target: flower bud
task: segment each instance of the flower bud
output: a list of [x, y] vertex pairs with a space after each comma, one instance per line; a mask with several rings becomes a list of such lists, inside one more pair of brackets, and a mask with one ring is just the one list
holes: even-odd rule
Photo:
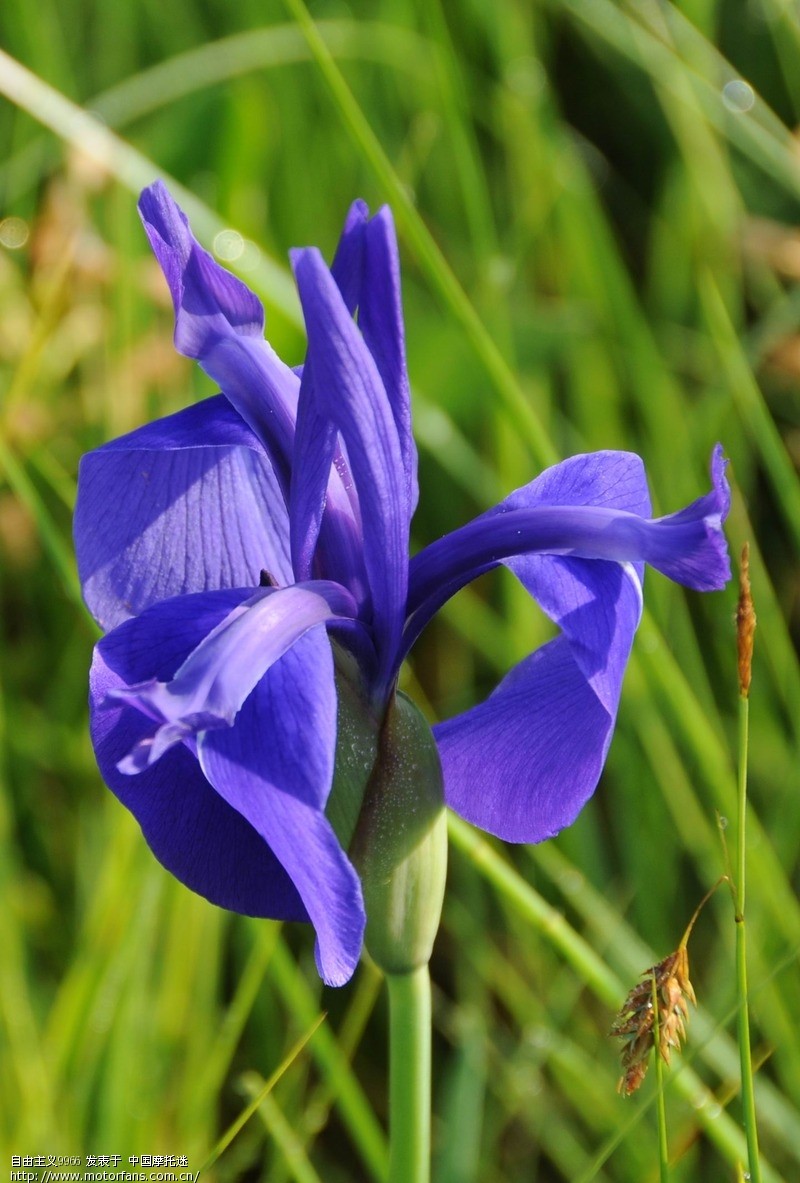
[[366, 949], [380, 968], [389, 974], [405, 974], [428, 963], [439, 924], [446, 876], [447, 838], [442, 773], [436, 742], [425, 719], [411, 700], [399, 692], [390, 704], [380, 737], [378, 759], [367, 789], [349, 854], [361, 877], [367, 917]]
[[336, 648], [337, 738], [333, 783], [326, 806], [325, 812], [343, 849], [347, 850], [353, 837], [367, 787], [378, 757], [380, 723], [361, 692], [357, 671], [351, 669], [341, 651]]

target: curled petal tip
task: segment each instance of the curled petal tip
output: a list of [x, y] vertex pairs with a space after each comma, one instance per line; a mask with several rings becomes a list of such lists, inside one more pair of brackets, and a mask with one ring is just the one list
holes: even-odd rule
[[648, 543], [647, 561], [670, 578], [697, 591], [721, 590], [731, 578], [731, 566], [723, 526], [730, 508], [730, 490], [725, 471], [727, 464], [721, 445], [717, 444], [712, 452], [711, 465], [712, 489], [682, 510], [654, 521]]
[[154, 736], [138, 743], [124, 758], [117, 762], [116, 767], [122, 774], [129, 776], [135, 775], [143, 771], [153, 763], [151, 755], [154, 744]]
[[731, 505], [731, 491], [726, 472], [730, 460], [724, 455], [722, 443], [717, 443], [713, 449], [710, 466], [713, 489], [708, 496], [710, 501], [715, 501], [716, 505], [707, 512], [704, 519], [707, 541], [708, 566], [707, 570], [708, 584], [698, 590], [720, 590], [728, 583], [732, 574], [729, 552], [723, 529], [723, 524], [729, 513]]
[[731, 494], [726, 472], [729, 462], [728, 458], [724, 454], [722, 443], [717, 443], [712, 451], [711, 464], [711, 473], [714, 489], [719, 499], [720, 514], [723, 521], [729, 513], [731, 502]]

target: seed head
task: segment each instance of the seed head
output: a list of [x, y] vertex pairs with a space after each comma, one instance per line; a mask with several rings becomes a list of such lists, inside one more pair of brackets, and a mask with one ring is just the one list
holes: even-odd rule
[[[669, 1065], [671, 1048], [680, 1049], [682, 1040], [686, 1039], [686, 1023], [688, 1019], [687, 999], [697, 1003], [689, 977], [687, 945], [683, 944], [658, 964], [647, 969], [628, 995], [611, 1028], [611, 1034], [624, 1040], [621, 1055], [623, 1074], [618, 1083], [618, 1091], [628, 1097], [639, 1088], [647, 1071], [649, 1052], [656, 1047], [665, 1062]], [[656, 1025], [654, 1001], [657, 1007], [658, 1021]]]
[[749, 696], [754, 637], [757, 620], [752, 599], [749, 576], [749, 545], [745, 543], [742, 551], [740, 569], [740, 593], [736, 612], [738, 667], [740, 694], [745, 698]]

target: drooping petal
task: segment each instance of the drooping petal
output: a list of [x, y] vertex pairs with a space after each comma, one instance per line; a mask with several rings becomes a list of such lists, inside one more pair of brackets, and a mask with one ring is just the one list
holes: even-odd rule
[[[466, 818], [512, 841], [540, 841], [571, 822], [597, 785], [615, 723], [624, 672], [641, 614], [643, 562], [647, 561], [678, 580], [701, 588], [722, 586], [727, 576], [727, 555], [721, 524], [728, 507], [722, 458], [717, 449], [712, 460], [713, 491], [677, 515], [649, 522], [650, 502], [641, 459], [628, 453], [601, 453], [575, 457], [552, 468], [477, 521], [480, 526], [460, 541], [462, 559], [468, 550], [483, 568], [503, 560], [564, 634], [515, 668], [485, 703], [434, 730], [442, 753], [447, 801]], [[422, 564], [411, 594], [416, 596], [426, 574]], [[458, 582], [455, 562], [447, 575], [451, 589]], [[448, 562], [446, 549], [437, 558], [440, 568]]]
[[310, 362], [313, 366], [315, 395], [322, 416], [331, 419], [341, 433], [359, 494], [363, 534], [365, 563], [372, 599], [373, 625], [377, 646], [387, 666], [393, 659], [399, 640], [405, 607], [410, 510], [396, 425], [379, 372], [318, 250], [293, 251], [292, 258], [308, 332]]
[[258, 439], [223, 396], [217, 396], [125, 435], [82, 457], [74, 529], [79, 572], [87, 605], [103, 628], [110, 628], [156, 602], [178, 594], [257, 584], [263, 568], [280, 584], [292, 582], [287, 511], [271, 461]]
[[308, 636], [297, 643], [263, 678], [242, 709], [232, 729], [206, 732], [197, 746], [203, 770], [220, 795], [260, 833], [283, 865], [302, 899], [317, 934], [317, 964], [322, 978], [331, 985], [341, 985], [350, 978], [360, 956], [365, 920], [359, 880], [323, 812], [332, 780], [336, 730], [336, 699], [330, 650], [322, 663], [318, 647], [306, 647]]
[[[207, 729], [230, 727], [248, 696], [267, 671], [310, 629], [340, 617], [353, 618], [357, 609], [351, 597], [341, 586], [320, 581], [278, 589], [264, 588], [235, 606], [193, 650], [168, 683], [154, 677], [113, 693], [160, 724], [155, 734], [141, 741], [120, 764], [120, 770], [134, 775], [159, 759], [169, 748]], [[151, 617], [175, 611], [175, 601], [167, 601], [148, 610]], [[187, 614], [195, 612], [194, 597], [183, 597], [180, 602]], [[202, 599], [214, 599], [208, 592]]]
[[[411, 561], [408, 604], [411, 620], [404, 645], [405, 649], [442, 603], [467, 582], [498, 563], [524, 555], [541, 554], [570, 556], [592, 560], [607, 559], [622, 563], [648, 563], [671, 578], [697, 590], [721, 589], [731, 574], [722, 525], [730, 500], [724, 472], [725, 462], [718, 447], [712, 459], [712, 492], [679, 513], [651, 521], [601, 500], [587, 504], [540, 503], [535, 482], [493, 510], [424, 549]], [[601, 453], [586, 457], [575, 457], [566, 464], [593, 467], [600, 486], [605, 468], [604, 456], [611, 459], [613, 472], [619, 453]]]
[[143, 192], [138, 206], [145, 228], [169, 286], [175, 309], [175, 344], [178, 351], [200, 363], [274, 457], [283, 489], [288, 493], [289, 475], [299, 384], [296, 374], [281, 361], [263, 337], [264, 313], [258, 298], [237, 278], [223, 268], [198, 244], [189, 227], [188, 220], [159, 180]]
[[468, 821], [510, 842], [539, 842], [571, 824], [597, 785], [611, 738], [614, 720], [594, 693], [578, 667], [566, 639], [559, 638], [545, 645], [511, 671], [486, 701], [471, 710], [433, 728], [442, 760], [447, 804]]
[[[618, 563], [557, 556], [532, 554], [505, 560], [545, 613], [561, 628], [571, 646], [574, 660], [613, 719], [616, 714], [624, 671], [642, 611], [642, 583], [644, 571], [643, 563]], [[595, 505], [650, 517], [651, 505], [644, 464], [637, 455], [625, 452], [604, 452], [571, 458], [545, 471], [530, 484], [512, 493], [502, 505], [514, 509], [538, 504], [559, 505]]]
[[[604, 762], [616, 718], [622, 680], [642, 608], [641, 564], [533, 554], [504, 560], [564, 634], [517, 667], [484, 704], [434, 730], [443, 756], [447, 800], [460, 814], [512, 841], [541, 841], [571, 822], [594, 790]], [[549, 469], [484, 517], [488, 519], [536, 507], [592, 506], [639, 515], [651, 512], [644, 468], [639, 457], [626, 453], [602, 453], [575, 457]], [[488, 752], [498, 757], [493, 766]]]
[[[249, 595], [247, 590], [228, 591], [209, 597], [191, 597], [191, 613], [184, 598], [175, 598], [158, 613], [146, 613], [125, 622], [98, 642], [90, 676], [91, 733], [99, 768], [107, 785], [136, 818], [151, 849], [165, 868], [191, 889], [219, 906], [248, 915], [291, 920], [308, 920], [304, 906], [290, 878], [260, 834], [212, 788], [201, 771], [195, 755], [184, 745], [173, 746], [160, 761], [134, 777], [120, 772], [117, 764], [153, 729], [148, 717], [114, 697], [114, 692], [152, 677], [169, 682], [186, 657], [223, 618]], [[316, 647], [322, 664], [330, 648], [325, 637], [308, 636], [303, 644]]]

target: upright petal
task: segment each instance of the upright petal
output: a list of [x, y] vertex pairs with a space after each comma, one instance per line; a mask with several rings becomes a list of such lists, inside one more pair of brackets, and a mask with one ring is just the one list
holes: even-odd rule
[[358, 490], [364, 541], [364, 558], [372, 599], [373, 625], [377, 646], [386, 668], [393, 662], [400, 637], [406, 597], [408, 540], [410, 513], [397, 428], [379, 372], [318, 250], [294, 251], [292, 256], [308, 333], [310, 361], [314, 368], [315, 396], [322, 415], [333, 421], [342, 436]]
[[[152, 677], [136, 685], [113, 692], [115, 697], [126, 701], [159, 724], [155, 733], [139, 742], [120, 764], [120, 770], [134, 774], [160, 759], [169, 748], [205, 730], [231, 726], [244, 703], [268, 670], [310, 629], [341, 617], [352, 618], [356, 609], [350, 595], [336, 584], [312, 583], [280, 589], [264, 589], [237, 604], [191, 652], [168, 683]], [[188, 615], [205, 610], [205, 601], [214, 602], [214, 593], [199, 597], [181, 597], [179, 604]], [[150, 608], [148, 618], [155, 619], [175, 612], [175, 601], [167, 601]]]
[[[170, 610], [129, 619], [97, 644], [90, 679], [91, 732], [98, 764], [105, 782], [137, 819], [147, 841], [159, 861], [187, 887], [222, 907], [248, 915], [305, 921], [308, 915], [291, 880], [261, 835], [210, 786], [191, 751], [184, 744], [171, 748], [158, 763], [133, 777], [119, 771], [118, 764], [152, 729], [148, 718], [114, 696], [114, 692], [152, 677], [168, 682], [194, 647], [250, 593], [243, 590], [220, 592], [215, 598], [197, 597], [171, 600]], [[322, 663], [329, 645], [324, 636], [308, 643], [317, 646]], [[186, 612], [188, 601], [195, 611]]]
[[178, 351], [200, 363], [275, 458], [282, 486], [288, 492], [289, 474], [299, 383], [297, 376], [278, 357], [263, 337], [264, 311], [256, 296], [237, 278], [220, 266], [195, 240], [185, 216], [162, 183], [158, 181], [143, 192], [139, 207], [144, 226], [168, 283], [175, 308], [175, 344]]
[[336, 698], [331, 655], [321, 662], [319, 648], [305, 645], [311, 637], [302, 639], [267, 674], [244, 706], [233, 729], [207, 732], [199, 742], [199, 756], [204, 772], [222, 798], [251, 824], [275, 853], [297, 889], [317, 933], [317, 963], [321, 977], [330, 985], [341, 985], [350, 978], [360, 957], [365, 921], [360, 882], [323, 812], [332, 780], [336, 730]]
[[370, 599], [365, 570], [360, 510], [348, 464], [342, 453], [337, 430], [331, 419], [321, 413], [314, 391], [314, 366], [310, 358], [303, 368], [296, 430], [290, 494], [290, 531], [293, 566], [297, 582], [308, 579], [316, 572], [336, 581], [349, 589], [365, 614]]
[[364, 262], [364, 231], [369, 222], [369, 208], [363, 199], [356, 199], [348, 211], [331, 267], [331, 272], [336, 282], [349, 313], [354, 316], [359, 305], [361, 296]]
[[292, 468], [290, 496], [290, 530], [293, 567], [298, 580], [310, 579], [327, 497], [327, 491], [338, 434], [335, 424], [319, 412], [313, 390], [313, 364], [308, 360], [303, 367], [295, 443], [295, 458]]
[[265, 568], [280, 585], [291, 581], [288, 516], [271, 460], [258, 439], [223, 396], [217, 396], [132, 432], [82, 457], [74, 529], [79, 572], [88, 606], [103, 628], [110, 628], [152, 604], [177, 594], [258, 585], [260, 571]]
[[393, 216], [388, 206], [384, 206], [370, 220], [368, 208], [362, 201], [356, 201], [350, 209], [331, 270], [350, 313], [358, 312], [358, 326], [380, 374], [396, 425], [406, 480], [410, 514], [416, 506], [418, 497], [417, 478], [417, 456], [411, 423], [410, 393], [405, 351], [405, 335], [400, 278], [399, 254]]

